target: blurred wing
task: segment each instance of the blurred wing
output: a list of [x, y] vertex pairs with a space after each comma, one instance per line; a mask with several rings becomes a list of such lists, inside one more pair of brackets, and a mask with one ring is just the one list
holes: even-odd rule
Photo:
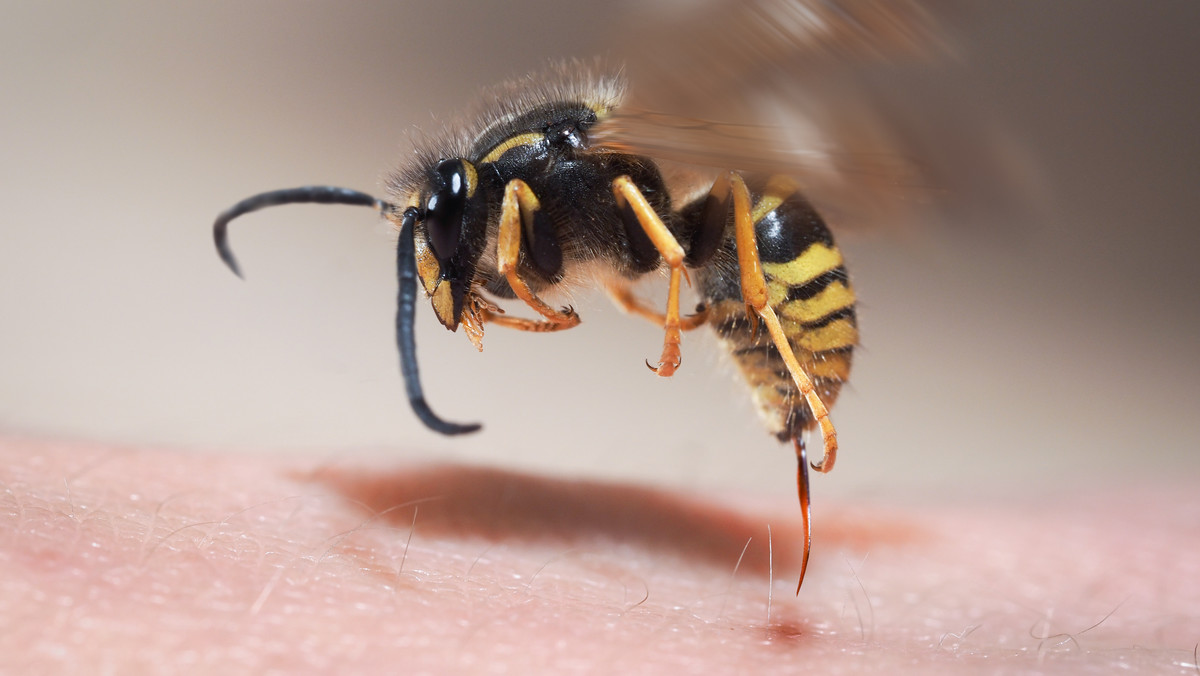
[[974, 220], [1010, 212], [1029, 195], [1029, 162], [989, 115], [985, 101], [973, 88], [968, 66], [946, 38], [947, 12], [935, 12], [936, 3], [911, 0], [733, 0], [725, 2], [663, 6], [659, 15], [643, 14], [625, 31], [631, 98], [592, 132], [596, 145], [692, 165], [755, 172], [786, 173], [799, 179], [810, 199], [837, 225], [894, 227], [916, 220]]
[[[858, 227], [902, 224], [896, 205], [907, 205], [904, 212], [919, 204], [932, 202], [938, 191], [917, 164], [889, 150], [886, 143], [856, 143], [857, 150], [801, 137], [793, 119], [789, 125], [772, 126], [715, 122], [643, 111], [623, 107], [597, 127], [592, 136], [594, 146], [647, 156], [687, 166], [765, 174], [785, 174], [798, 178], [806, 194], [826, 216], [842, 226]], [[712, 172], [690, 172], [671, 166], [670, 175], [711, 180]]]
[[628, 74], [646, 104], [667, 102], [687, 106], [702, 105], [711, 109], [738, 108], [740, 95], [784, 78], [823, 77], [832, 69], [855, 68], [864, 64], [944, 57], [950, 50], [942, 37], [943, 30], [925, 3], [914, 0], [737, 0], [698, 2], [690, 1], [644, 5], [645, 13], [633, 16], [625, 30], [624, 53], [635, 61]]

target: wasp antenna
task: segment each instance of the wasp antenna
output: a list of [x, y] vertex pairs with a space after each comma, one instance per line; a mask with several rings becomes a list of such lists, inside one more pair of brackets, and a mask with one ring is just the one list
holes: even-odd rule
[[214, 240], [218, 254], [224, 263], [239, 277], [244, 277], [228, 243], [228, 224], [239, 216], [268, 207], [299, 203], [337, 204], [374, 207], [382, 213], [396, 210], [395, 206], [365, 193], [349, 189], [331, 186], [309, 186], [266, 192], [244, 199], [220, 214], [214, 223], [213, 230]]
[[456, 435], [474, 432], [482, 428], [478, 423], [462, 424], [445, 421], [437, 416], [426, 403], [420, 381], [416, 355], [414, 323], [415, 314], [417, 279], [414, 233], [416, 209], [410, 208], [404, 212], [397, 248], [398, 302], [396, 318], [396, 337], [401, 359], [401, 368], [410, 405], [419, 419], [430, 429], [445, 435]]

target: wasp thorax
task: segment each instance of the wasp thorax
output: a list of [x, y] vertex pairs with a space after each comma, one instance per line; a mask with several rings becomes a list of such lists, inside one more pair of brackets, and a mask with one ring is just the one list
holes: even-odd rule
[[586, 129], [596, 122], [595, 112], [587, 111], [587, 115], [583, 120], [569, 119], [553, 123], [546, 128], [546, 137], [553, 143], [570, 147], [576, 150], [581, 150], [586, 148], [590, 145]]

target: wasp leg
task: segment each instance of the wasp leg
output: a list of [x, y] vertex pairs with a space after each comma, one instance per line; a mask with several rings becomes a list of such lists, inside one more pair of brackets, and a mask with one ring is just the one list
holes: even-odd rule
[[686, 263], [693, 267], [699, 267], [710, 261], [724, 241], [727, 227], [731, 191], [730, 174], [724, 174], [715, 181], [705, 199], [698, 224], [688, 248]]
[[484, 321], [493, 323], [498, 326], [529, 332], [554, 332], [568, 329], [578, 325], [578, 320], [574, 323], [558, 323], [511, 316], [490, 310], [485, 310], [480, 313]]
[[[716, 252], [724, 238], [731, 190], [729, 176], [723, 174], [711, 188], [701, 216], [700, 226], [695, 232], [684, 260], [687, 265], [698, 267], [708, 262]], [[664, 326], [668, 320], [667, 316], [652, 309], [636, 296], [628, 284], [610, 282], [605, 289], [615, 304], [625, 312], [648, 320], [659, 326]], [[698, 308], [697, 313], [680, 318], [680, 330], [689, 331], [707, 323], [708, 308]]]
[[[520, 277], [517, 268], [521, 246], [522, 224], [527, 227], [534, 251], [529, 254], [536, 259], [549, 260], [548, 267], [562, 264], [556, 241], [552, 246], [547, 243], [539, 244], [539, 240], [548, 240], [553, 234], [546, 231], [539, 220], [540, 203], [530, 187], [521, 179], [513, 179], [505, 187], [501, 210], [498, 241], [498, 271], [504, 275], [516, 296], [545, 318], [545, 321], [527, 320], [503, 317], [494, 313], [488, 313], [487, 319], [499, 325], [529, 331], [546, 332], [572, 328], [580, 323], [580, 316], [569, 306], [557, 312], [538, 297]], [[542, 245], [542, 254], [538, 257], [536, 249]]]
[[796, 358], [786, 335], [774, 310], [768, 303], [768, 291], [758, 252], [749, 192], [744, 182], [738, 174], [731, 174], [730, 179], [733, 187], [735, 230], [743, 299], [751, 316], [758, 315], [783, 359], [792, 378], [809, 405], [814, 419], [820, 427], [824, 450], [824, 457], [811, 465], [815, 471], [830, 472], [836, 459], [837, 445], [837, 434], [826, 407], [816, 392], [812, 382]]
[[659, 253], [670, 268], [670, 277], [667, 306], [662, 325], [665, 332], [663, 348], [658, 367], [649, 367], [657, 374], [664, 377], [672, 376], [681, 364], [681, 353], [680, 348], [682, 327], [679, 309], [679, 299], [681, 279], [685, 274], [683, 264], [685, 255], [682, 247], [668, 229], [637, 187], [628, 176], [621, 176], [614, 180], [612, 186], [618, 207], [630, 210]]
[[793, 439], [798, 464], [797, 475], [797, 484], [799, 501], [801, 509], [801, 516], [803, 535], [803, 550], [800, 574], [796, 592], [798, 596], [803, 583], [809, 561], [812, 541], [811, 532], [811, 514], [808, 466], [805, 442], [801, 435], [797, 434]]
[[[666, 316], [649, 307], [635, 295], [633, 291], [628, 285], [615, 283], [611, 283], [606, 286], [606, 291], [612, 300], [620, 309], [626, 313], [644, 318], [658, 326], [664, 326], [667, 320]], [[680, 330], [689, 331], [706, 324], [709, 312], [707, 308], [698, 308], [696, 313], [680, 318]]]

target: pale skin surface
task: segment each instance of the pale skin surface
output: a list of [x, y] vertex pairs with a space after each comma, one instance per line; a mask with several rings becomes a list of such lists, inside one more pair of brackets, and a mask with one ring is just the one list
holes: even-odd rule
[[1193, 652], [1200, 637], [1200, 498], [1185, 488], [1079, 493], [1022, 500], [1010, 509], [992, 502], [903, 506], [816, 502], [815, 553], [800, 597], [794, 595], [799, 540], [795, 507], [596, 482], [574, 482], [461, 466], [370, 465], [350, 459], [328, 464], [0, 437], [0, 670], [6, 673], [281, 672], [364, 673], [479, 672], [688, 673], [1199, 673]]

